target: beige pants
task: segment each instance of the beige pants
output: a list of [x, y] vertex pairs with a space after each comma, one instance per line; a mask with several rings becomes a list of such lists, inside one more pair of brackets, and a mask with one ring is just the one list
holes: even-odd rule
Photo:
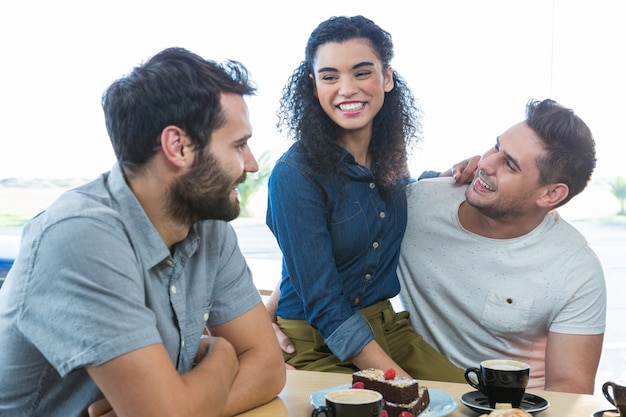
[[[390, 301], [386, 300], [363, 309], [358, 312], [369, 322], [375, 336], [375, 340], [390, 357], [412, 376], [417, 379], [457, 382], [465, 383], [464, 370], [455, 366], [444, 356], [439, 353], [432, 347], [418, 334], [413, 330], [408, 321], [409, 313], [404, 311], [399, 313], [394, 311]], [[304, 320], [289, 320], [278, 317], [277, 323], [282, 330], [293, 342], [296, 352], [292, 354], [284, 354], [286, 362], [298, 369], [328, 372], [351, 373], [358, 369], [350, 362], [342, 362], [333, 354], [325, 343], [323, 337]]]

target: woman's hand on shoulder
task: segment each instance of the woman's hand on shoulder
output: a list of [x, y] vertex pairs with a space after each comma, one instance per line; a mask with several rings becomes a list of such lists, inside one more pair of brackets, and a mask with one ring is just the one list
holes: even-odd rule
[[481, 157], [478, 154], [469, 158], [463, 160], [454, 164], [449, 170], [440, 173], [440, 177], [452, 176], [457, 184], [461, 184], [470, 183], [473, 179], [479, 162]]

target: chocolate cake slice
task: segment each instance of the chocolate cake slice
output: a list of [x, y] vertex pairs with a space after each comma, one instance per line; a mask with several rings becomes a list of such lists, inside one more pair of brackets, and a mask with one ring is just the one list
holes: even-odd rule
[[389, 374], [385, 378], [385, 371], [371, 368], [352, 373], [352, 380], [353, 384], [357, 382], [363, 382], [364, 388], [374, 390], [381, 393], [386, 402], [396, 404], [410, 404], [420, 397], [419, 384], [417, 380], [400, 376], [396, 376], [394, 371], [391, 379]]
[[426, 409], [430, 402], [428, 387], [422, 386], [419, 389], [419, 396], [413, 401], [409, 403], [405, 404], [398, 404], [386, 401], [384, 408], [388, 413], [388, 417], [400, 417], [400, 414], [404, 411], [408, 411], [412, 416], [416, 416]]

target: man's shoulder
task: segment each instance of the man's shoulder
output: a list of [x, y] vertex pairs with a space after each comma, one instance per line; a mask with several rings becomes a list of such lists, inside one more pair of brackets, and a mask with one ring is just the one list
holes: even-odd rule
[[126, 237], [131, 235], [144, 237], [148, 234], [146, 230], [152, 227], [150, 222], [142, 208], [132, 193], [117, 192], [109, 186], [106, 175], [91, 182], [65, 192], [53, 203], [27, 223], [23, 231], [32, 237], [43, 236], [64, 236], [68, 239], [102, 239]]
[[558, 252], [562, 254], [568, 254], [570, 258], [568, 266], [579, 265], [585, 265], [599, 272], [598, 275], [603, 278], [601, 262], [586, 236], [574, 225], [562, 218], [556, 210], [551, 211], [553, 212], [548, 213], [542, 225], [538, 227], [535, 237], [547, 250], [550, 248], [557, 248]]
[[110, 219], [117, 210], [114, 206], [113, 199], [106, 188], [102, 186], [100, 181], [96, 180], [82, 186], [69, 190], [65, 192], [39, 215], [40, 221], [54, 223], [61, 221], [73, 219], [95, 218]]
[[546, 220], [554, 225], [548, 229], [550, 233], [555, 235], [559, 234], [560, 238], [558, 239], [567, 238], [563, 241], [578, 245], [587, 246], [588, 242], [584, 234], [573, 224], [563, 218], [557, 210], [553, 210], [546, 215]]
[[419, 180], [411, 182], [409, 186], [411, 188], [431, 187], [452, 188], [463, 188], [463, 186], [455, 186], [455, 181], [453, 177], [446, 176], [442, 177], [437, 177], [423, 178]]
[[439, 200], [455, 199], [459, 198], [456, 196], [463, 196], [467, 185], [457, 185], [452, 177], [437, 177], [419, 180], [408, 185], [407, 190], [407, 196], [409, 203], [419, 201], [427, 201], [431, 202]]

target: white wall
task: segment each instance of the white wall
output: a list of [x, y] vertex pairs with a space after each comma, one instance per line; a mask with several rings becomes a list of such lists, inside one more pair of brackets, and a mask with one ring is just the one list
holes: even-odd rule
[[113, 79], [167, 46], [182, 46], [212, 59], [234, 58], [247, 64], [259, 86], [259, 93], [250, 103], [255, 135], [250, 144], [257, 153], [273, 148], [277, 155], [289, 144], [275, 132], [276, 110], [282, 86], [303, 55], [304, 47], [311, 29], [331, 15], [364, 14], [393, 34], [396, 50], [395, 68], [407, 79], [424, 106], [426, 139], [413, 157], [414, 173], [426, 168], [446, 169], [450, 163], [489, 148], [500, 133], [522, 118], [527, 99], [551, 97], [573, 108], [586, 120], [596, 135], [599, 159], [597, 176], [625, 175], [620, 158], [624, 137], [621, 120], [626, 112], [626, 56], [624, 52], [626, 3], [620, 0], [435, 0], [340, 1], [323, 0], [307, 3], [280, 0], [223, 2], [182, 0], [177, 2], [118, 0], [104, 2], [54, 1], [37, 0], [29, 2], [4, 2], [0, 5], [2, 49], [0, 87], [0, 177], [92, 177], [110, 168], [114, 159], [105, 131], [100, 104], [101, 94]]

